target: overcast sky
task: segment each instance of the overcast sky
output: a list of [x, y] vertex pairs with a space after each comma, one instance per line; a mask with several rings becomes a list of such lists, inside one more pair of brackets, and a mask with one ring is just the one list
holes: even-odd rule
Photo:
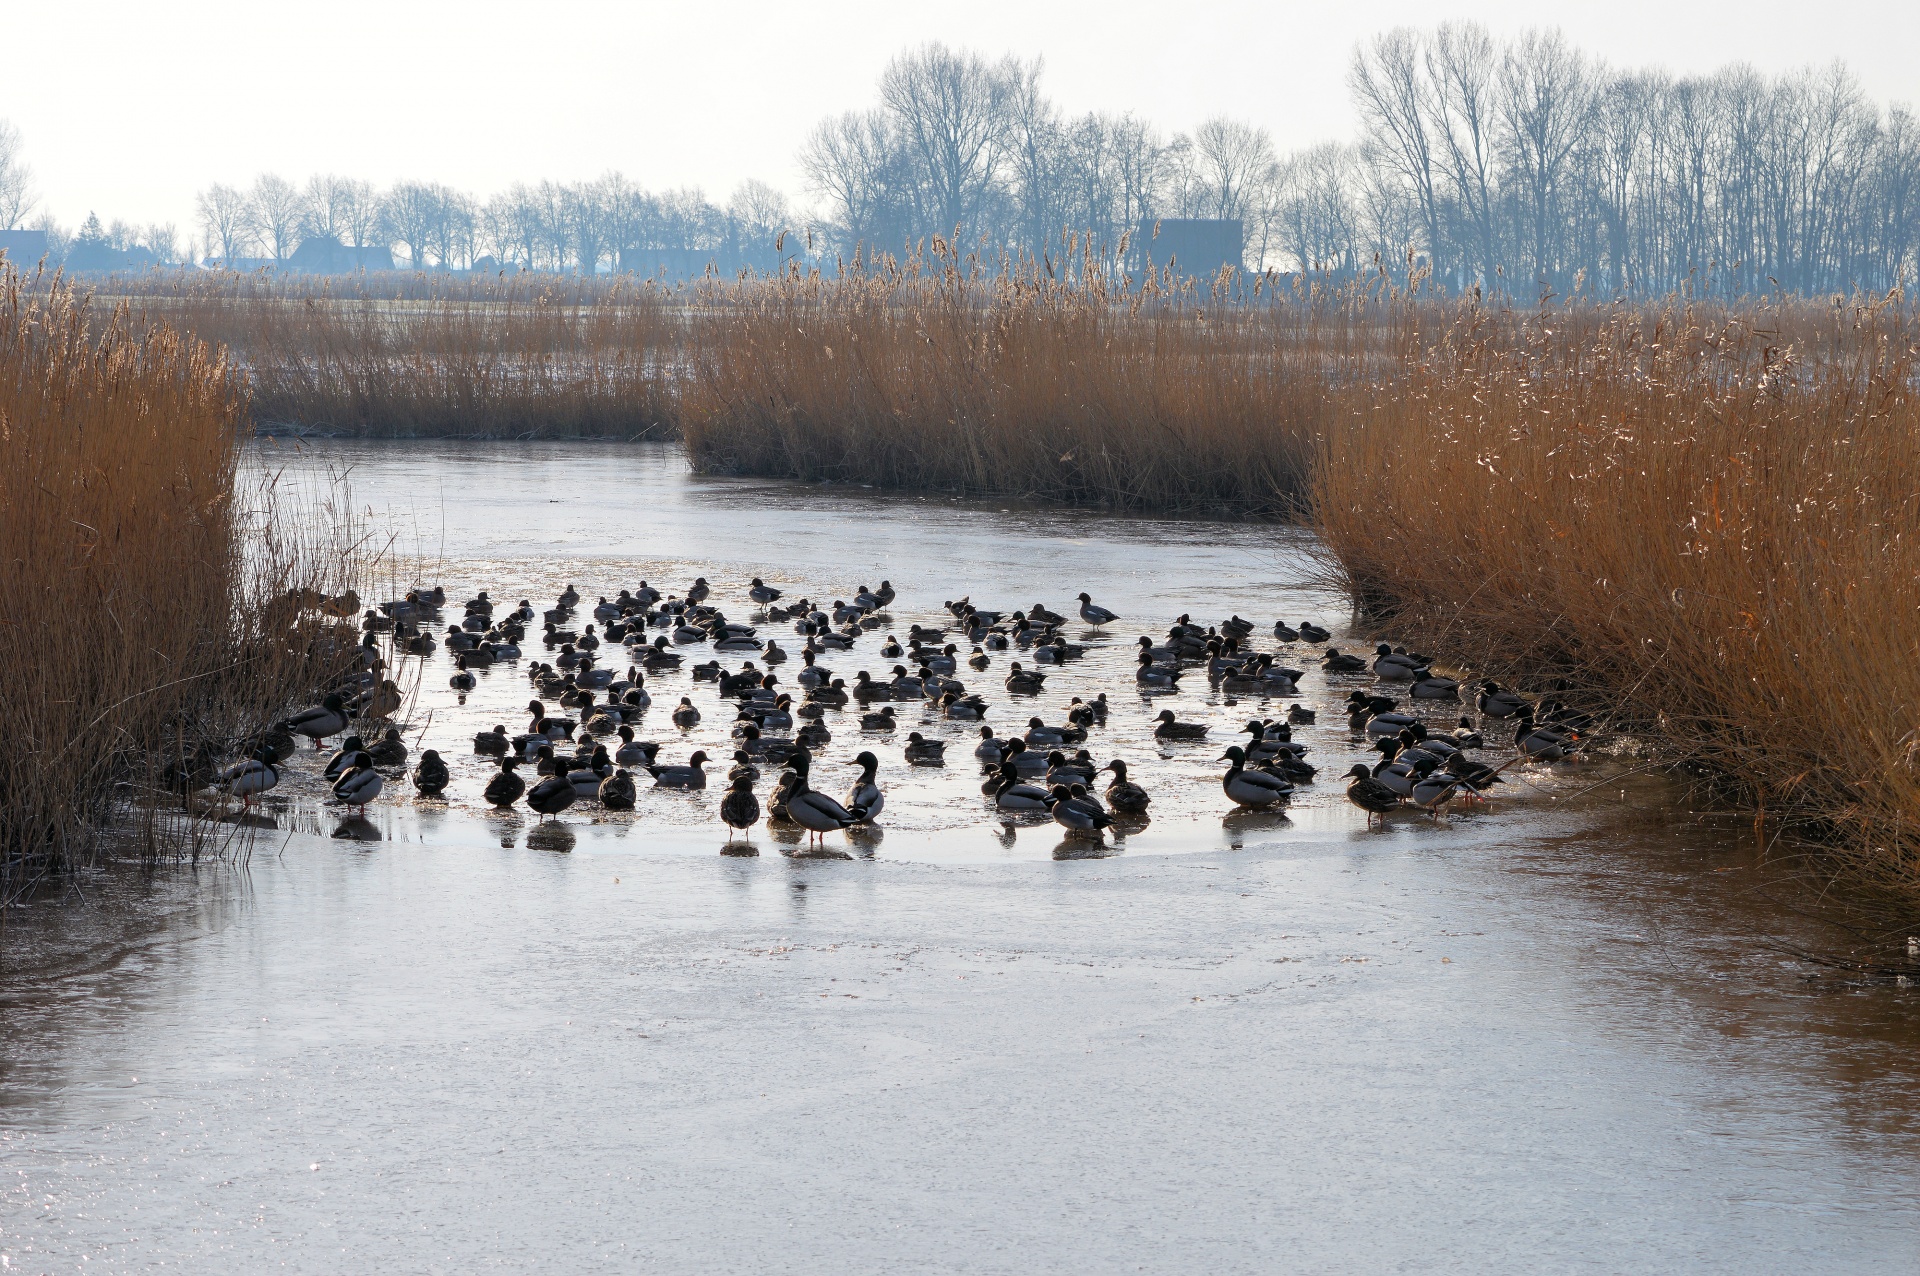
[[265, 169], [296, 179], [329, 169], [386, 183], [405, 176], [442, 181], [483, 196], [518, 179], [582, 179], [616, 168], [648, 187], [696, 185], [721, 202], [739, 180], [755, 176], [800, 194], [794, 155], [807, 129], [822, 115], [871, 104], [881, 67], [900, 48], [935, 38], [996, 54], [1044, 55], [1051, 94], [1066, 110], [1133, 110], [1174, 131], [1221, 112], [1267, 126], [1282, 150], [1352, 133], [1344, 73], [1355, 40], [1392, 26], [1473, 17], [1506, 36], [1532, 25], [1560, 25], [1577, 43], [1617, 64], [1700, 71], [1739, 59], [1773, 71], [1844, 58], [1877, 100], [1920, 100], [1920, 3], [1855, 0], [1835, 5], [1758, 0], [1736, 5], [1665, 0], [1312, 3], [1183, 2], [1072, 4], [1035, 0], [973, 0], [945, 6], [841, 0], [786, 4], [628, 0], [341, 0], [314, 6], [255, 1], [17, 0], [1, 19], [0, 115], [22, 129], [44, 204], [71, 227], [91, 211], [136, 222], [172, 220], [191, 233], [194, 191], [212, 180], [243, 184]]

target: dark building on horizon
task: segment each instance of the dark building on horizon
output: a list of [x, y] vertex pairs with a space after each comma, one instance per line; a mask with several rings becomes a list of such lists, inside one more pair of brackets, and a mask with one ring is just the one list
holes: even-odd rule
[[1158, 270], [1171, 269], [1177, 276], [1210, 279], [1228, 266], [1237, 272], [1244, 271], [1244, 228], [1241, 219], [1160, 219], [1142, 219], [1131, 244], [1132, 268], [1143, 271], [1150, 266]]

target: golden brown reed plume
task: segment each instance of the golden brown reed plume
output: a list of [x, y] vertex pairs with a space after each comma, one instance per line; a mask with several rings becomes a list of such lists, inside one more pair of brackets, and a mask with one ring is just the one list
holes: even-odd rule
[[[685, 367], [678, 387], [681, 430], [695, 467], [708, 472], [768, 474], [1143, 509], [1273, 514], [1292, 510], [1302, 494], [1320, 402], [1320, 306], [1233, 301], [1149, 279], [1142, 287], [1104, 272], [1085, 248], [1070, 281], [1049, 262], [1000, 263], [988, 270], [938, 244], [924, 257], [706, 288], [689, 314]], [[1360, 329], [1343, 322], [1332, 329], [1342, 341]]]
[[1920, 415], [1915, 379], [1920, 327], [1897, 303], [1719, 313], [1677, 305], [1656, 311], [1575, 306], [1527, 315], [1429, 309], [1424, 331], [1409, 330], [1391, 374], [1331, 394], [1335, 411], [1318, 467], [1317, 508], [1323, 532], [1356, 599], [1382, 623], [1495, 671], [1521, 670], [1534, 688], [1565, 678], [1589, 708], [1665, 739], [1669, 755], [1698, 761], [1724, 795], [1790, 820], [1849, 851], [1860, 866], [1911, 891], [1920, 879]]
[[126, 297], [142, 320], [172, 327], [228, 349], [249, 380], [254, 418], [264, 426], [289, 425], [316, 432], [389, 437], [672, 437], [672, 415], [666, 391], [679, 320], [667, 292], [643, 283], [575, 280], [564, 277], [476, 278], [398, 275], [346, 280], [219, 273], [158, 272], [107, 281], [101, 294]]
[[0, 668], [7, 678], [8, 742], [0, 754], [0, 902], [45, 873], [83, 861], [103, 831], [132, 832], [153, 852], [194, 847], [205, 826], [155, 815], [233, 755], [242, 737], [274, 718], [333, 658], [315, 618], [286, 599], [284, 590], [329, 585], [348, 560], [318, 553], [312, 529], [280, 529], [236, 482], [245, 411], [244, 390], [225, 361], [208, 347], [161, 328], [136, 332], [122, 310], [96, 326], [89, 304], [62, 281], [0, 269], [0, 438], [8, 459], [0, 477]]

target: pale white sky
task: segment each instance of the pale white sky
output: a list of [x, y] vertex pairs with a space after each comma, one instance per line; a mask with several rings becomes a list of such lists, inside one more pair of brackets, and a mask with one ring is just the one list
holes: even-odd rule
[[518, 179], [580, 180], [616, 168], [650, 188], [696, 184], [721, 201], [742, 178], [758, 177], [800, 195], [794, 155], [807, 130], [821, 115], [871, 104], [881, 67], [901, 47], [936, 38], [995, 54], [1045, 55], [1050, 93], [1066, 110], [1133, 109], [1172, 131], [1222, 112], [1267, 126], [1282, 150], [1352, 133], [1344, 73], [1355, 40], [1390, 27], [1473, 17], [1505, 36], [1531, 25], [1560, 25], [1578, 44], [1616, 63], [1701, 71], [1738, 59], [1771, 71], [1845, 58], [1877, 100], [1920, 100], [1920, 4], [1883, 2], [1702, 4], [1671, 0], [1554, 3], [1550, 0], [1375, 0], [1372, 4], [1175, 0], [1102, 4], [982, 0], [940, 6], [848, 0], [785, 4], [635, 0], [340, 0], [311, 6], [264, 0], [16, 0], [0, 18], [0, 115], [22, 129], [44, 205], [72, 227], [90, 211], [135, 222], [170, 220], [194, 234], [193, 193], [211, 180], [242, 184], [264, 169], [296, 179], [328, 169], [387, 183], [404, 176], [446, 182], [483, 196]]

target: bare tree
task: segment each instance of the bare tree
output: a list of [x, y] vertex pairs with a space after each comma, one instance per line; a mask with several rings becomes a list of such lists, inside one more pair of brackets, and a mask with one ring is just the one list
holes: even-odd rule
[[993, 65], [973, 53], [952, 51], [937, 41], [895, 57], [881, 78], [881, 95], [917, 165], [923, 216], [943, 233], [983, 233], [1010, 144], [1009, 100], [1024, 68], [1011, 56]]
[[874, 243], [882, 210], [888, 199], [888, 171], [894, 144], [887, 119], [880, 111], [847, 113], [818, 123], [800, 153], [800, 165], [813, 192], [826, 202], [831, 224], [846, 251], [853, 252], [863, 243]]
[[1269, 134], [1263, 129], [1223, 117], [1214, 117], [1202, 123], [1193, 134], [1194, 174], [1207, 216], [1218, 218], [1245, 218], [1249, 210], [1249, 198], [1258, 183], [1270, 176], [1276, 159]]
[[298, 240], [305, 213], [304, 202], [295, 187], [284, 178], [271, 174], [264, 174], [257, 178], [248, 198], [248, 212], [255, 239], [277, 263], [284, 262], [291, 254]]
[[1484, 287], [1494, 286], [1497, 258], [1494, 199], [1496, 183], [1496, 112], [1494, 79], [1499, 60], [1496, 44], [1485, 28], [1473, 23], [1443, 24], [1426, 45], [1424, 60], [1431, 113], [1450, 192], [1475, 251], [1477, 269]]
[[197, 211], [209, 249], [217, 251], [223, 265], [230, 266], [252, 244], [252, 223], [246, 195], [236, 188], [217, 183], [199, 192], [196, 202]]
[[0, 118], [0, 230], [11, 230], [20, 227], [32, 213], [36, 202], [31, 183], [31, 170], [23, 161], [24, 143], [18, 128]]
[[1528, 31], [1499, 63], [1500, 117], [1505, 161], [1528, 212], [1526, 234], [1533, 277], [1542, 281], [1562, 264], [1556, 254], [1559, 227], [1556, 204], [1574, 152], [1581, 139], [1598, 80], [1597, 67], [1589, 57], [1569, 45], [1559, 31]]
[[1441, 218], [1432, 129], [1428, 116], [1431, 96], [1424, 83], [1420, 38], [1411, 29], [1397, 28], [1356, 49], [1348, 76], [1350, 90], [1372, 137], [1371, 154], [1407, 185], [1421, 214], [1429, 258], [1436, 272], [1443, 268]]
[[395, 185], [382, 202], [382, 224], [387, 237], [407, 246], [410, 266], [415, 270], [424, 270], [428, 263], [428, 255], [441, 213], [439, 196], [429, 184], [415, 182], [403, 182]]

